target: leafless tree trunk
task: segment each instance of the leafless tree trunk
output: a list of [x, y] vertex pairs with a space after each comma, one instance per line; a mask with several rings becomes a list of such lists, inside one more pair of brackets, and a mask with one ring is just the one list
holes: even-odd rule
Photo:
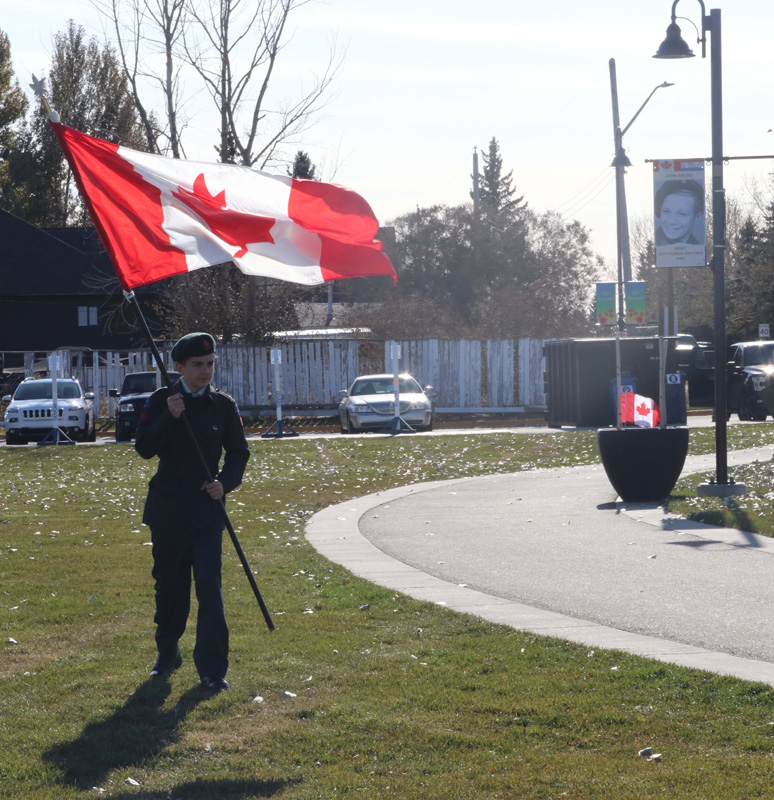
[[[217, 151], [221, 161], [265, 167], [282, 143], [295, 140], [325, 105], [325, 96], [337, 74], [342, 56], [334, 40], [327, 62], [308, 88], [277, 106], [267, 99], [278, 59], [286, 40], [288, 17], [311, 0], [91, 0], [109, 24], [142, 123], [150, 152], [169, 152], [175, 157], [186, 157], [181, 135], [185, 125], [185, 101], [198, 93], [189, 81], [184, 92], [182, 71], [191, 66], [214, 103], [219, 124]], [[154, 116], [143, 94], [154, 84], [161, 92], [164, 104], [162, 126]]]
[[[111, 29], [110, 37], [115, 39], [122, 65], [131, 89], [131, 94], [144, 128], [149, 151], [156, 153], [170, 152], [176, 158], [182, 157], [181, 126], [179, 122], [181, 101], [179, 44], [186, 24], [186, 11], [188, 0], [92, 0], [93, 4], [107, 21]], [[159, 89], [163, 98], [165, 126], [160, 125], [157, 117], [148, 108], [143, 96], [145, 82]], [[163, 69], [155, 69], [159, 56], [163, 62]]]
[[205, 0], [190, 12], [196, 24], [187, 29], [185, 38], [187, 58], [205, 84], [218, 112], [220, 124], [220, 141], [219, 154], [221, 161], [263, 166], [270, 160], [279, 144], [296, 136], [307, 127], [312, 116], [324, 106], [323, 97], [337, 74], [341, 62], [334, 43], [327, 63], [321, 74], [316, 76], [312, 86], [298, 98], [286, 100], [279, 108], [267, 108], [267, 94], [284, 41], [287, 22], [291, 13], [307, 4], [308, 0]]

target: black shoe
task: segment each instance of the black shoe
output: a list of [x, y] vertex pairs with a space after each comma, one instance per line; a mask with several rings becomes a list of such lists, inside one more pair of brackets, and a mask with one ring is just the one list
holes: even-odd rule
[[153, 668], [150, 673], [151, 678], [167, 677], [182, 665], [182, 656], [179, 647], [174, 655], [159, 655]]
[[201, 678], [201, 683], [204, 688], [214, 693], [229, 689], [229, 683], [223, 678], [214, 678], [205, 676]]

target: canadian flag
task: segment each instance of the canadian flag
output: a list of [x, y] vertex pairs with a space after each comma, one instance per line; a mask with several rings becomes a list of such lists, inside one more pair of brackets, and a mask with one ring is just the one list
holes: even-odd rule
[[290, 178], [242, 166], [178, 160], [132, 150], [87, 135], [54, 121], [50, 122], [67, 159], [102, 242], [111, 257], [122, 288], [130, 289], [192, 270], [231, 261], [246, 274], [311, 285], [342, 278], [387, 275], [397, 280], [394, 269], [377, 239], [378, 223], [368, 203], [354, 192], [337, 185]]
[[655, 427], [659, 424], [660, 420], [658, 405], [652, 399], [635, 394], [631, 392], [623, 392], [621, 395], [621, 419], [624, 424], [632, 424], [642, 427]]

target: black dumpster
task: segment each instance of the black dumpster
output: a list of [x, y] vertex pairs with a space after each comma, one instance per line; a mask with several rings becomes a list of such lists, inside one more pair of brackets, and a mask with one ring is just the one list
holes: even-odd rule
[[[604, 427], [616, 424], [616, 412], [610, 396], [610, 385], [616, 378], [616, 343], [614, 338], [552, 340], [544, 345], [545, 367], [544, 375], [547, 404], [546, 420], [549, 427], [573, 426], [578, 427]], [[625, 375], [636, 378], [637, 393], [659, 402], [659, 337], [633, 337], [620, 339], [621, 367]], [[670, 405], [679, 403], [679, 398], [669, 400], [685, 387], [670, 388], [667, 384], [667, 420], [669, 424], [685, 424], [685, 402], [683, 393], [682, 416], [674, 406], [675, 420], [670, 412]], [[678, 373], [676, 353], [677, 337], [666, 337], [666, 373]]]

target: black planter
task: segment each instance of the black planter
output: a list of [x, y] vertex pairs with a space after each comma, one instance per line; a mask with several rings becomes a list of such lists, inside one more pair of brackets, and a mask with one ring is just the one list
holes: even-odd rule
[[621, 499], [627, 502], [653, 502], [662, 500], [669, 495], [681, 473], [688, 450], [689, 432], [688, 427], [645, 428], [627, 427], [622, 429], [608, 428], [598, 430], [598, 440], [601, 459], [609, 480]]

